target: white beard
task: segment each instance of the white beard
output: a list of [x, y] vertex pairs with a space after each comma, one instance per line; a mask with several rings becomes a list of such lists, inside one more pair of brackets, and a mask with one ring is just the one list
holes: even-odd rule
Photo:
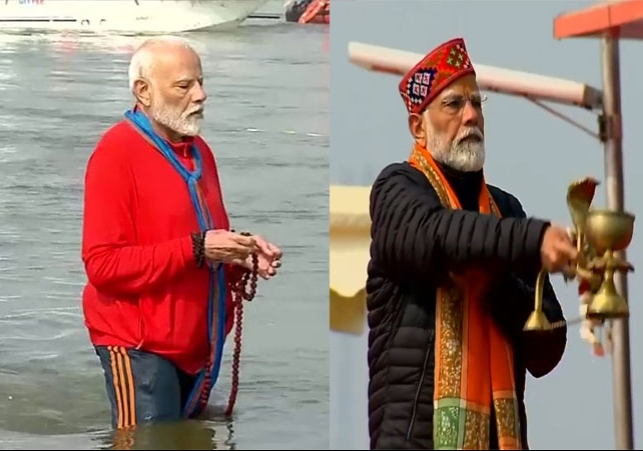
[[[427, 149], [432, 155], [435, 160], [458, 171], [467, 172], [473, 172], [481, 170], [484, 166], [486, 154], [483, 134], [477, 127], [471, 127], [459, 135], [449, 144], [445, 139], [443, 135], [438, 135], [432, 130], [427, 128]], [[471, 141], [459, 142], [462, 138], [471, 134], [475, 134], [481, 138], [480, 142]]]
[[178, 111], [176, 108], [167, 106], [161, 99], [157, 103], [153, 102], [150, 109], [150, 115], [155, 121], [182, 136], [196, 136], [200, 134], [203, 120], [203, 115], [190, 115], [199, 110], [193, 110], [185, 112]]

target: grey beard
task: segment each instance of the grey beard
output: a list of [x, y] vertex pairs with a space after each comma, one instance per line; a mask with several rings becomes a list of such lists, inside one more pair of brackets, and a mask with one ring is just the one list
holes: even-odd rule
[[202, 119], [183, 118], [179, 115], [173, 114], [167, 110], [163, 110], [162, 108], [153, 108], [151, 114], [154, 120], [178, 134], [182, 136], [195, 136], [200, 135]]
[[461, 172], [473, 172], [481, 170], [485, 162], [486, 154], [484, 141], [478, 142], [472, 142], [456, 143], [456, 141], [449, 146], [440, 137], [429, 133], [427, 141], [427, 149], [436, 161]]
[[445, 152], [435, 148], [435, 150], [430, 149], [434, 158], [441, 163], [461, 172], [475, 172], [482, 169], [485, 161], [485, 148], [483, 143], [467, 143], [458, 145], [452, 147]]

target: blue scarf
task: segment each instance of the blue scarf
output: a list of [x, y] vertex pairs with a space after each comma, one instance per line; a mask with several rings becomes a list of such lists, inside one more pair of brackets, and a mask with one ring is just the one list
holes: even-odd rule
[[[190, 172], [183, 166], [168, 143], [155, 132], [147, 116], [138, 110], [134, 111], [128, 110], [124, 115], [141, 133], [151, 141], [166, 159], [181, 176], [187, 185], [192, 203], [198, 219], [200, 230], [203, 232], [214, 227], [211, 215], [205, 201], [202, 209], [197, 192], [197, 184], [202, 175], [202, 162], [200, 154], [195, 144], [191, 145], [191, 153], [194, 159], [195, 167], [194, 171]], [[193, 402], [195, 396], [202, 396], [199, 389], [207, 371], [210, 371], [210, 377], [209, 392], [215, 386], [220, 369], [225, 338], [226, 308], [226, 290], [223, 265], [219, 264], [215, 270], [212, 264], [208, 264], [210, 279], [208, 299], [208, 334], [211, 346], [213, 342], [213, 311], [215, 307], [215, 283], [218, 284], [218, 301], [216, 306], [217, 312], [217, 336], [215, 341], [216, 349], [214, 362], [210, 362], [212, 368], [205, 368], [201, 371], [189, 397], [184, 407], [183, 415], [188, 418], [197, 413], [194, 409], [188, 409]]]

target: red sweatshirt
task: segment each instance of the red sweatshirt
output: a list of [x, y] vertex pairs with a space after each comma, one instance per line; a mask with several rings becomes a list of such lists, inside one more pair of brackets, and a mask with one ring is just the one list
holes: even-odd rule
[[[106, 131], [89, 160], [85, 180], [85, 187], [82, 256], [88, 279], [83, 295], [83, 310], [91, 341], [95, 345], [111, 345], [133, 347], [158, 354], [173, 362], [184, 371], [194, 374], [202, 368], [209, 351], [207, 324], [209, 278], [207, 269], [199, 269], [194, 260], [190, 234], [199, 230], [198, 220], [185, 182], [167, 160], [125, 120]], [[216, 164], [210, 149], [201, 138], [194, 138], [202, 159], [201, 187], [217, 229], [230, 229], [221, 191]], [[193, 163], [189, 153], [190, 142], [171, 145], [186, 168], [193, 171]], [[236, 267], [226, 266], [227, 286], [242, 274]], [[226, 336], [232, 327], [231, 296], [228, 292]]]

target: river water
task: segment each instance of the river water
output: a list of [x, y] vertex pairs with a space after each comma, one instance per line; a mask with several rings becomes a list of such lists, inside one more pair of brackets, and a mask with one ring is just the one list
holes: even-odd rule
[[204, 135], [214, 149], [220, 169], [225, 199], [235, 228], [257, 231], [283, 247], [284, 265], [278, 278], [260, 284], [258, 298], [246, 307], [240, 388], [235, 417], [227, 422], [222, 415], [230, 388], [230, 342], [218, 385], [211, 398], [213, 415], [207, 420], [138, 430], [131, 436], [112, 435], [103, 375], [84, 328], [80, 303], [85, 276], [80, 258], [83, 180], [85, 164], [100, 134], [119, 118], [131, 104], [127, 86], [128, 55], [142, 41], [141, 37], [82, 37], [71, 35], [0, 36], [0, 449], [328, 449], [328, 156], [329, 136], [328, 103], [328, 27], [264, 21], [251, 23], [231, 32], [187, 35], [202, 55], [208, 98]]

